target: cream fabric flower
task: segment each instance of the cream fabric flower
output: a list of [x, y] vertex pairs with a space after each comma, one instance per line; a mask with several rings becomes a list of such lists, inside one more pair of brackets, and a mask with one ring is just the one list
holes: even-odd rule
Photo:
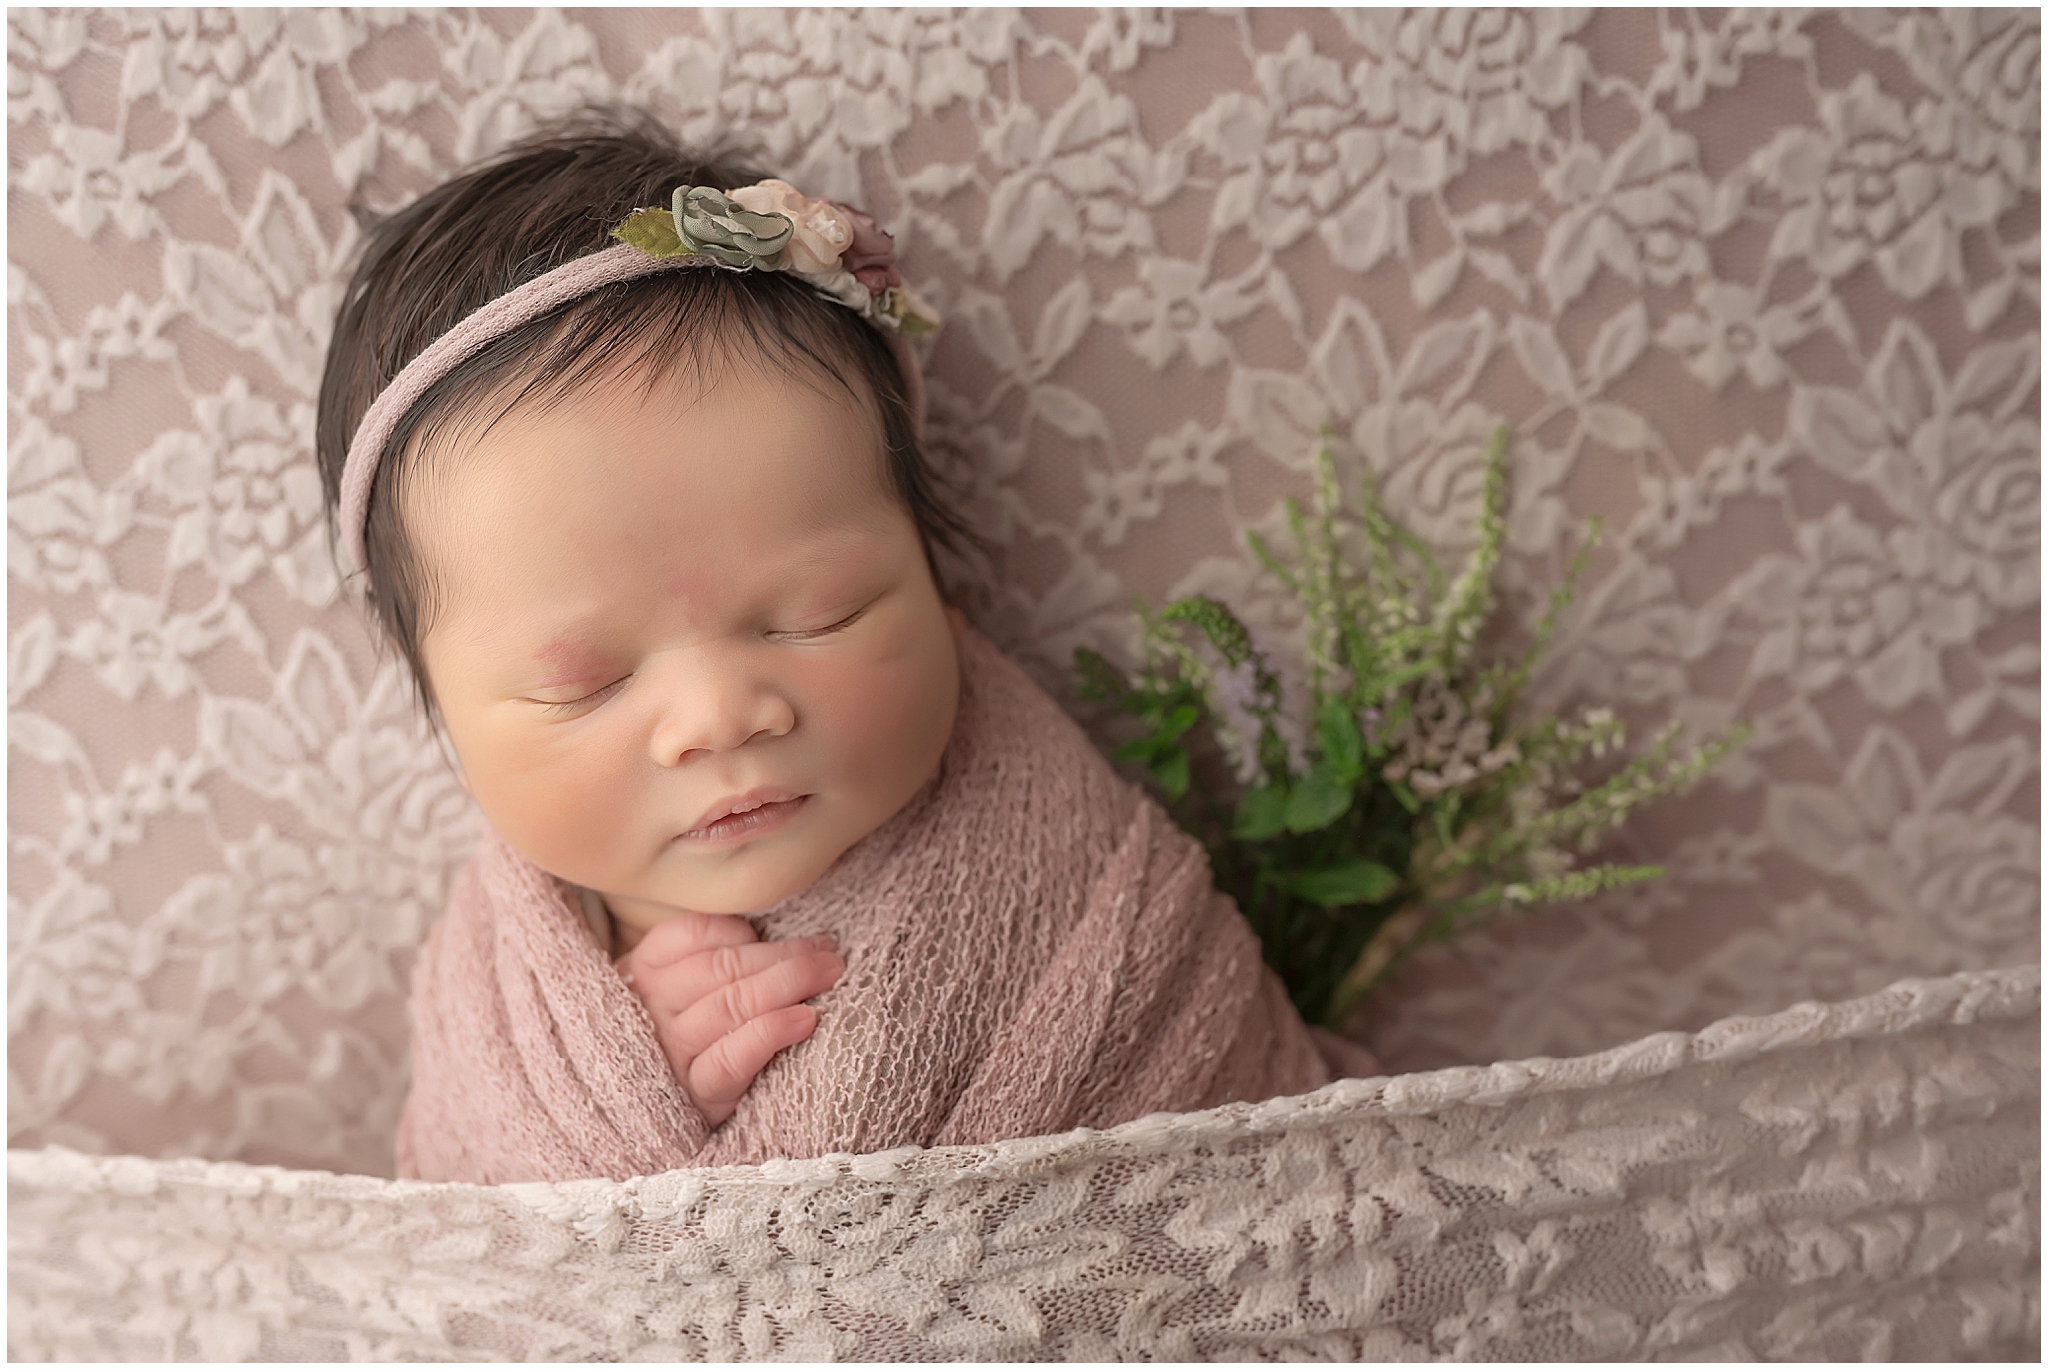
[[787, 247], [786, 269], [808, 274], [840, 271], [842, 254], [854, 241], [854, 229], [844, 213], [828, 201], [806, 197], [787, 182], [771, 178], [752, 185], [726, 192], [728, 198], [750, 212], [779, 214], [789, 219], [795, 229]]
[[875, 307], [873, 293], [850, 272], [838, 268], [827, 272], [806, 276], [806, 281], [814, 290], [867, 317], [873, 317]]

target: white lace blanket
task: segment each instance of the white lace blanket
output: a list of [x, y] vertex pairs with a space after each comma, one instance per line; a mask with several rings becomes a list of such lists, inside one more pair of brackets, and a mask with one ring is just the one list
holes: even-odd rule
[[410, 1183], [222, 1163], [89, 1157], [60, 1149], [10, 1152], [9, 1354], [16, 1359], [657, 1359], [1386, 1358], [2033, 1359], [2039, 1347], [2039, 972], [2030, 967], [1902, 982], [1867, 998], [1649, 1037], [1603, 1054], [1338, 1083], [1312, 1095], [1002, 1144], [670, 1173], [634, 1181], [480, 1187]]

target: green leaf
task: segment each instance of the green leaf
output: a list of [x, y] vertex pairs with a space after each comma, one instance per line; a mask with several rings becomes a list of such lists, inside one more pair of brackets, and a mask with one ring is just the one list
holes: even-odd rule
[[636, 211], [611, 232], [613, 237], [658, 257], [667, 258], [694, 254], [692, 249], [678, 234], [672, 212], [666, 208], [643, 208]]
[[1134, 693], [1120, 671], [1102, 655], [1086, 647], [1077, 647], [1074, 651], [1075, 668], [1080, 678], [1078, 693], [1084, 698], [1112, 703], [1129, 709], [1128, 699]]
[[1364, 858], [1356, 858], [1336, 865], [1297, 873], [1287, 880], [1287, 886], [1292, 892], [1327, 907], [1378, 902], [1390, 893], [1400, 882], [1396, 873], [1384, 866]]
[[1162, 622], [1184, 621], [1192, 623], [1204, 634], [1230, 666], [1236, 667], [1251, 655], [1253, 650], [1249, 631], [1226, 605], [1209, 597], [1197, 595], [1181, 599], [1166, 606], [1159, 616]]
[[1385, 739], [1397, 736], [1407, 721], [1412, 707], [1409, 699], [1404, 696], [1391, 698], [1384, 708], [1376, 730], [1378, 737]]
[[1363, 743], [1356, 721], [1342, 696], [1334, 696], [1323, 701], [1318, 711], [1316, 728], [1324, 759], [1334, 772], [1348, 783], [1355, 782], [1362, 772]]
[[1352, 801], [1352, 787], [1319, 763], [1291, 789], [1287, 800], [1286, 826], [1298, 834], [1326, 828], [1350, 808]]
[[1169, 744], [1154, 736], [1149, 735], [1133, 739], [1119, 746], [1112, 754], [1112, 759], [1117, 762], [1151, 761], [1161, 753]]
[[1199, 718], [1201, 710], [1194, 704], [1182, 704], [1169, 711], [1156, 728], [1154, 738], [1160, 744], [1171, 742], [1183, 735]]
[[1257, 533], [1247, 530], [1246, 535], [1247, 543], [1263, 567], [1286, 587], [1299, 593], [1299, 578], [1282, 562], [1274, 555]]
[[899, 322], [899, 329], [903, 334], [913, 336], [938, 332], [941, 325], [916, 314], [906, 314]]
[[1239, 799], [1233, 835], [1243, 841], [1261, 841], [1277, 835], [1286, 828], [1287, 804], [1287, 789], [1283, 783], [1245, 791]]
[[1173, 747], [1154, 760], [1150, 768], [1151, 774], [1170, 798], [1178, 800], [1186, 793], [1190, 780], [1189, 754], [1184, 748]]

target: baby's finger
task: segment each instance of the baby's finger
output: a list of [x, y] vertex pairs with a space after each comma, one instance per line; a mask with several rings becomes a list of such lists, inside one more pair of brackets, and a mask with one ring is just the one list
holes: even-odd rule
[[680, 1054], [692, 1060], [747, 1022], [797, 1004], [832, 987], [844, 972], [844, 962], [835, 953], [812, 952], [784, 961], [711, 992], [670, 1018], [662, 1032], [664, 1043], [673, 1043]]
[[750, 1020], [697, 1056], [690, 1069], [687, 1090], [710, 1126], [716, 1127], [732, 1114], [738, 1101], [764, 1066], [778, 1052], [807, 1038], [816, 1027], [816, 1012], [806, 1005], [796, 1004]]
[[664, 921], [648, 931], [637, 946], [628, 955], [635, 971], [668, 965], [701, 951], [756, 942], [758, 937], [751, 925], [741, 916], [682, 912]]
[[731, 984], [758, 974], [783, 961], [835, 950], [831, 938], [821, 936], [781, 942], [751, 943], [700, 952], [665, 967], [636, 969], [634, 987], [651, 1014], [662, 1022]]

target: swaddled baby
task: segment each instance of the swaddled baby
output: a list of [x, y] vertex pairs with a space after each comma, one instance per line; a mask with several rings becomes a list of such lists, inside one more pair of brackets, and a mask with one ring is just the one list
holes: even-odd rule
[[422, 952], [413, 983], [413, 1082], [397, 1141], [402, 1176], [483, 1182], [631, 1175], [690, 1165], [1000, 1139], [1311, 1089], [1364, 1060], [1304, 1028], [1194, 843], [1111, 769], [1051, 700], [944, 602], [930, 552], [965, 532], [937, 500], [916, 446], [923, 391], [904, 337], [938, 321], [900, 279], [890, 241], [867, 216], [741, 169], [692, 160], [651, 127], [582, 122], [448, 182], [373, 230], [338, 322], [319, 402], [319, 454], [337, 529], [381, 626], [406, 659], [490, 828]]

